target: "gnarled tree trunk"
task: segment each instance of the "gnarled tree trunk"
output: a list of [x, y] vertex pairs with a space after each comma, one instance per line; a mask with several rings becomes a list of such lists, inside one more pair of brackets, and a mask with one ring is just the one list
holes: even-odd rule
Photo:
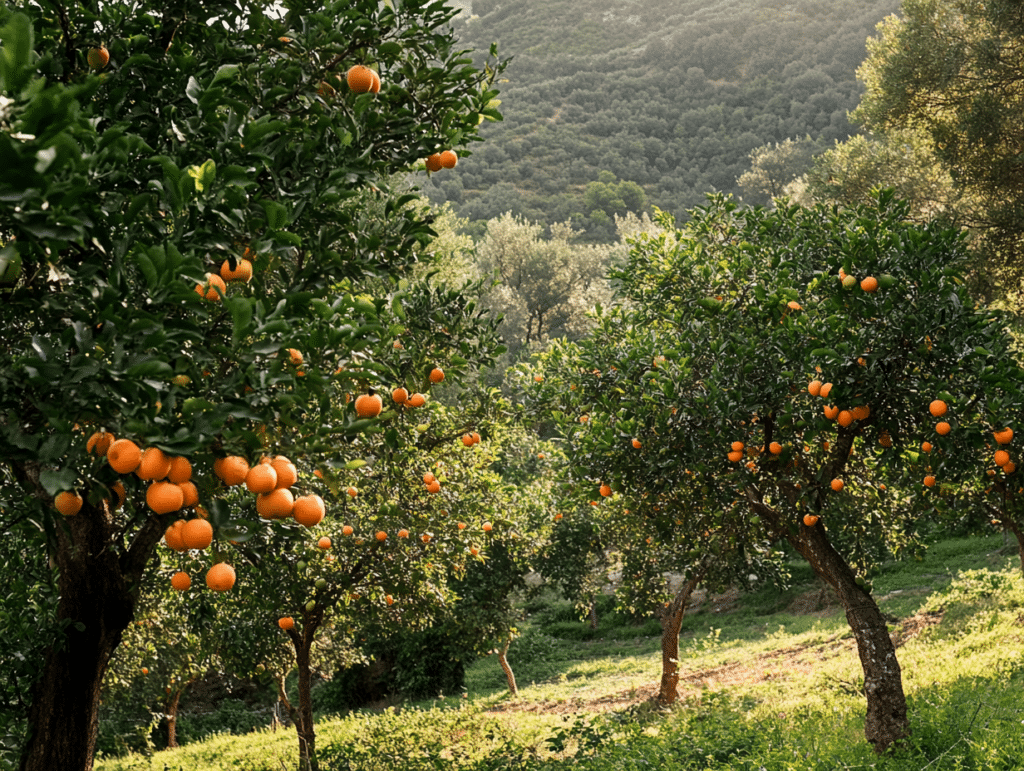
[[662, 655], [662, 672], [659, 693], [656, 701], [663, 706], [671, 706], [678, 699], [679, 663], [679, 633], [689, 598], [706, 571], [702, 569], [682, 585], [670, 603], [659, 613], [662, 629], [661, 643]]
[[57, 619], [66, 623], [65, 640], [52, 646], [46, 656], [41, 677], [34, 689], [29, 714], [29, 733], [20, 762], [20, 771], [88, 771], [92, 770], [98, 724], [98, 708], [102, 679], [111, 658], [133, 616], [142, 571], [163, 531], [161, 520], [152, 517], [140, 528], [130, 549], [122, 555], [113, 547], [118, 537], [111, 517], [105, 510], [85, 505], [79, 514], [59, 522], [56, 557], [60, 596]]
[[513, 638], [511, 634], [509, 634], [503, 646], [498, 652], [498, 661], [506, 677], [511, 695], [515, 697], [518, 696], [518, 690], [514, 673], [507, 659], [507, 653]]

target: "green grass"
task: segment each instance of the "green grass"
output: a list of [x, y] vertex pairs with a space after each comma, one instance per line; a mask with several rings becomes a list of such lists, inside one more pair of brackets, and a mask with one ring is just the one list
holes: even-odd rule
[[[883, 611], [901, 619], [893, 624], [914, 733], [904, 746], [882, 757], [875, 756], [863, 738], [864, 703], [860, 665], [843, 612], [832, 604], [804, 614], [791, 610], [821, 588], [808, 580], [782, 595], [765, 590], [740, 597], [729, 613], [715, 613], [709, 606], [688, 616], [680, 642], [683, 675], [680, 706], [666, 713], [647, 704], [660, 675], [660, 645], [656, 627], [635, 625], [605, 608], [597, 631], [580, 633], [571, 609], [555, 600], [533, 606], [531, 622], [509, 652], [521, 690], [518, 700], [510, 697], [495, 658], [483, 658], [468, 669], [466, 698], [421, 702], [386, 711], [361, 711], [320, 721], [317, 734], [324, 769], [467, 769], [473, 771], [505, 769], [710, 769], [790, 771], [875, 768], [883, 771], [1018, 769], [1024, 749], [1024, 583], [1015, 554], [1000, 553], [1001, 538], [948, 540], [934, 545], [923, 560], [883, 565], [874, 577], [874, 593]], [[114, 758], [97, 764], [98, 771], [268, 770], [295, 769], [296, 740], [293, 728], [238, 737], [221, 736], [151, 757]]]

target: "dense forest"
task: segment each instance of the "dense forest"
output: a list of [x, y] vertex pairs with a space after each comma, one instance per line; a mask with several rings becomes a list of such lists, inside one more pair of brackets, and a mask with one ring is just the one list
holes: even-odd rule
[[484, 143], [453, 172], [435, 175], [424, 187], [435, 204], [450, 200], [459, 215], [477, 223], [507, 212], [546, 224], [571, 220], [587, 240], [614, 241], [613, 215], [657, 206], [678, 215], [702, 201], [709, 190], [742, 194], [736, 179], [750, 168], [750, 151], [792, 138], [808, 140], [821, 150], [857, 131], [846, 116], [859, 102], [861, 91], [854, 72], [865, 56], [865, 41], [880, 20], [898, 9], [897, 0], [793, 0], [699, 0], [553, 0], [541, 4], [524, 0], [473, 0], [470, 13], [461, 14], [456, 28], [464, 47], [483, 52], [495, 41], [503, 55], [514, 57], [500, 86], [504, 121], [483, 126]]

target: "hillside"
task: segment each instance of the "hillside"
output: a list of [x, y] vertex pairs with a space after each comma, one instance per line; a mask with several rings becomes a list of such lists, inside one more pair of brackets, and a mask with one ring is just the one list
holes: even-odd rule
[[504, 121], [485, 126], [486, 142], [461, 161], [456, 174], [438, 175], [424, 185], [434, 202], [451, 201], [461, 215], [479, 221], [508, 211], [547, 223], [572, 219], [593, 240], [611, 240], [613, 214], [654, 205], [677, 214], [702, 202], [706, 191], [739, 192], [735, 180], [748, 168], [751, 149], [790, 138], [810, 138], [815, 147], [824, 148], [855, 131], [846, 118], [861, 96], [854, 72], [865, 55], [865, 42], [879, 20], [898, 9], [898, 0], [717, 0], [544, 0], [472, 0], [472, 14], [462, 13], [457, 24], [460, 40], [479, 53], [496, 41], [501, 55], [514, 57], [501, 84]]

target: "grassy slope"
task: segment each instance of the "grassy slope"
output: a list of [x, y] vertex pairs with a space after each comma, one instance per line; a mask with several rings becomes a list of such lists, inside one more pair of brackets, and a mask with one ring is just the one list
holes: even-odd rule
[[[806, 583], [782, 595], [769, 592], [706, 603], [686, 620], [681, 643], [683, 657], [682, 708], [664, 716], [643, 703], [653, 693], [661, 659], [654, 626], [626, 627], [609, 613], [595, 634], [565, 619], [566, 608], [553, 604], [538, 611], [510, 654], [523, 692], [518, 700], [509, 699], [496, 661], [483, 659], [469, 670], [467, 698], [408, 705], [397, 711], [363, 712], [321, 721], [317, 732], [327, 768], [410, 769], [446, 767], [481, 769], [570, 765], [587, 768], [827, 769], [873, 767], [889, 769], [1012, 769], [1024, 755], [1024, 704], [1019, 695], [1024, 684], [1024, 583], [1015, 557], [997, 553], [1001, 538], [948, 540], [933, 547], [924, 561], [885, 566], [873, 583], [882, 609], [893, 616], [915, 735], [893, 758], [875, 759], [863, 741], [860, 669], [845, 620], [818, 587]], [[240, 737], [223, 736], [174, 751], [99, 763], [99, 771], [138, 769], [294, 769], [295, 737], [292, 729]]]

